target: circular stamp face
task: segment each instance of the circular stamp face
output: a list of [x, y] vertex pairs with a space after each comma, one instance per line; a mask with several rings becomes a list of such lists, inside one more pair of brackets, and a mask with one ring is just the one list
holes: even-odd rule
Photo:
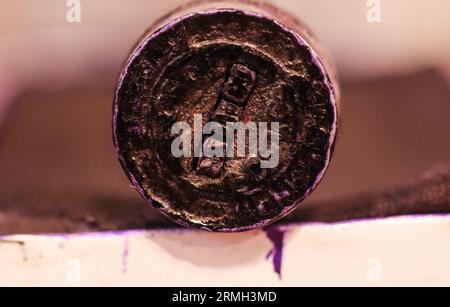
[[119, 79], [114, 106], [114, 141], [119, 158], [132, 183], [144, 198], [178, 223], [212, 231], [242, 231], [267, 225], [283, 217], [296, 207], [319, 183], [329, 163], [336, 132], [337, 115], [334, 90], [327, 72], [314, 51], [300, 36], [269, 17], [237, 10], [223, 9], [201, 12], [182, 17], [145, 37], [130, 57]]

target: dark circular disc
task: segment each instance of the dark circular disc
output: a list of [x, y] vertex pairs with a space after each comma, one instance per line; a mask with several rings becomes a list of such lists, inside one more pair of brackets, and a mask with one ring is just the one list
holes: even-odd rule
[[[123, 167], [133, 184], [142, 196], [179, 224], [215, 231], [241, 231], [265, 226], [283, 217], [296, 207], [320, 182], [330, 161], [337, 128], [337, 113], [335, 92], [327, 71], [311, 46], [297, 33], [270, 17], [234, 9], [214, 9], [181, 17], [144, 37], [127, 62], [118, 82], [114, 106], [113, 132], [116, 149]], [[261, 168], [262, 157], [249, 156], [218, 158], [174, 157], [172, 145], [175, 138], [172, 129], [176, 122], [186, 122], [194, 130], [194, 117], [202, 114], [203, 125], [208, 122], [279, 123], [279, 162], [275, 168]], [[195, 144], [194, 131], [190, 136]]]

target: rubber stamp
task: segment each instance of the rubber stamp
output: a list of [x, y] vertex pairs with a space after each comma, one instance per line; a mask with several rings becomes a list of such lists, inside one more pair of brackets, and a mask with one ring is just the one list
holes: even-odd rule
[[127, 60], [118, 81], [114, 103], [113, 130], [115, 146], [120, 162], [135, 188], [149, 203], [180, 224], [206, 230], [228, 232], [249, 230], [269, 225], [290, 213], [314, 190], [323, 177], [330, 162], [336, 136], [338, 117], [338, 90], [335, 78], [326, 58], [306, 27], [294, 17], [269, 5], [251, 1], [228, 2], [210, 2], [198, 1], [179, 8], [156, 23], [139, 42]]

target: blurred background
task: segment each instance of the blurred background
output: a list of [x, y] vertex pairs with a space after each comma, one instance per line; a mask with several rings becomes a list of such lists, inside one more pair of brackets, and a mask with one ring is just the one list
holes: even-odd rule
[[[112, 105], [115, 83], [122, 66], [131, 49], [148, 27], [158, 18], [185, 1], [131, 0], [127, 1], [81, 0], [80, 22], [68, 22], [67, 15], [69, 8], [65, 0], [18, 0], [0, 2], [0, 195], [0, 234], [48, 232], [64, 232], [151, 227], [169, 223], [143, 201], [130, 185], [115, 157], [111, 133]], [[272, 2], [299, 17], [310, 27], [336, 64], [340, 79], [342, 94], [341, 128], [333, 162], [323, 182], [307, 201], [311, 204], [365, 192], [379, 192], [408, 182], [437, 166], [448, 163], [450, 155], [450, 24], [448, 0], [381, 0], [380, 22], [369, 22], [367, 16], [373, 1], [359, 0], [280, 0]]]

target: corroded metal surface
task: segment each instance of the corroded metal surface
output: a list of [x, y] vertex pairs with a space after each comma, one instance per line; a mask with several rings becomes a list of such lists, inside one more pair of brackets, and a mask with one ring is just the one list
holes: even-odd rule
[[[131, 55], [119, 79], [114, 106], [114, 139], [119, 158], [132, 183], [144, 198], [178, 223], [214, 231], [239, 231], [265, 226], [287, 215], [315, 188], [322, 178], [330, 160], [336, 133], [337, 123], [336, 93], [329, 75], [314, 49], [304, 38], [298, 27], [280, 23], [275, 17], [237, 9], [224, 8], [195, 12], [172, 20], [160, 29], [148, 33]], [[172, 141], [171, 128], [174, 123], [184, 121], [193, 126], [194, 114], [202, 114], [204, 122], [213, 120], [219, 122], [280, 122], [279, 166], [272, 169], [261, 168], [259, 160], [254, 158], [175, 158], [171, 152]]]

